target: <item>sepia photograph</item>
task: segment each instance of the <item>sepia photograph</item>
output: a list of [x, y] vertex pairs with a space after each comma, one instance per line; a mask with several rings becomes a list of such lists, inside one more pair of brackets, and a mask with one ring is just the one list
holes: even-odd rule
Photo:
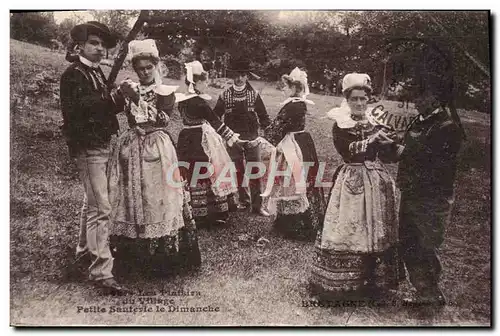
[[10, 327], [49, 326], [268, 327], [492, 327], [492, 14], [490, 10], [197, 10], [9, 10], [10, 189]]

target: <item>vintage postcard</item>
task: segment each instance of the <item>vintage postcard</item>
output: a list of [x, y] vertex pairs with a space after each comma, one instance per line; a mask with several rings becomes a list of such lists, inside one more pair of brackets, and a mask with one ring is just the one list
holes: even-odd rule
[[15, 327], [34, 326], [320, 326], [324, 327], [463, 326], [491, 327], [491, 44], [489, 11], [429, 11], [151, 10], [10, 11], [10, 325]]

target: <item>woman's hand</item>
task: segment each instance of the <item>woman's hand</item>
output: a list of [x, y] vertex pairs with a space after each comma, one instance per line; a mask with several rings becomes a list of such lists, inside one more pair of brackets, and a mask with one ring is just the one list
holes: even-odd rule
[[125, 97], [129, 98], [135, 102], [139, 101], [139, 93], [137, 89], [137, 84], [130, 80], [131, 79], [126, 79], [120, 83], [120, 90]]
[[382, 145], [388, 145], [393, 143], [394, 141], [395, 140], [391, 139], [391, 135], [390, 135], [383, 130], [380, 130], [368, 138], [368, 143], [370, 143]]
[[234, 144], [236, 146], [241, 149], [245, 149], [246, 145], [250, 142], [247, 140], [245, 140], [237, 139]]

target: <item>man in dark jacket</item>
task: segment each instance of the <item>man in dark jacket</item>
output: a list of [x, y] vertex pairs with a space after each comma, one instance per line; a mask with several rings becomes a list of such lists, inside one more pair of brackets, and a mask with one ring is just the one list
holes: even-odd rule
[[[223, 91], [218, 100], [214, 112], [224, 120], [225, 124], [235, 132], [240, 134], [240, 140], [254, 141], [259, 135], [259, 126], [263, 129], [270, 124], [270, 119], [260, 96], [248, 82], [248, 75], [250, 71], [249, 61], [245, 59], [236, 59], [231, 62], [230, 68], [228, 72], [234, 80], [234, 85]], [[259, 145], [250, 143], [244, 148], [234, 146], [227, 149], [230, 155], [235, 164], [238, 178], [238, 183], [240, 203], [240, 208], [252, 207], [253, 212], [266, 216], [270, 215], [262, 208], [261, 188], [259, 179], [252, 179], [248, 181], [248, 186], [246, 186], [245, 173], [245, 162], [256, 162], [260, 161]]]
[[428, 113], [422, 112], [410, 126], [405, 137], [405, 145], [399, 165], [398, 178], [398, 184], [401, 189], [400, 222], [400, 241], [402, 248], [402, 256], [409, 274], [411, 282], [417, 290], [417, 301], [441, 304], [445, 303], [443, 295], [438, 287], [441, 265], [437, 254], [437, 250], [443, 242], [445, 226], [449, 218], [453, 201], [453, 186], [456, 174], [457, 154], [460, 148], [462, 137], [461, 128], [449, 117], [447, 109], [438, 108]]
[[92, 262], [89, 268], [89, 277], [98, 286], [119, 294], [129, 291], [115, 281], [112, 273], [113, 261], [109, 245], [108, 229], [111, 209], [108, 197], [106, 169], [109, 155], [109, 148], [111, 137], [118, 131], [118, 122], [115, 114], [123, 109], [124, 101], [119, 94], [110, 91], [106, 85], [106, 79], [99, 64], [107, 49], [116, 46], [116, 39], [106, 26], [98, 22], [92, 21], [75, 26], [71, 32], [71, 37], [77, 43], [80, 57], [71, 59], [73, 63], [65, 70], [60, 80], [61, 107], [64, 124], [62, 129], [65, 136], [71, 157], [75, 159], [79, 174], [85, 190], [85, 196], [80, 223], [80, 234], [77, 249], [77, 259], [89, 252]]
[[446, 303], [438, 284], [441, 268], [437, 250], [443, 242], [445, 227], [449, 219], [454, 199], [454, 184], [457, 167], [457, 157], [463, 137], [463, 132], [458, 116], [452, 106], [453, 80], [447, 62], [437, 53], [429, 51], [424, 54], [417, 71], [417, 85], [411, 91], [419, 114], [410, 124], [405, 134], [403, 145], [394, 145], [399, 157], [398, 185], [401, 190], [400, 217], [400, 237], [401, 253], [412, 284], [417, 291], [417, 297], [407, 301], [421, 304], [442, 305]]

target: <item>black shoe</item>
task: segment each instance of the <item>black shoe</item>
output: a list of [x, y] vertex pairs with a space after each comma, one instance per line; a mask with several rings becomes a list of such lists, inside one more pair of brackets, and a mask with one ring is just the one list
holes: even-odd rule
[[114, 278], [109, 278], [107, 279], [95, 281], [95, 285], [97, 288], [105, 290], [106, 294], [111, 295], [124, 295], [131, 294], [134, 292], [133, 291], [124, 286], [119, 284]]

